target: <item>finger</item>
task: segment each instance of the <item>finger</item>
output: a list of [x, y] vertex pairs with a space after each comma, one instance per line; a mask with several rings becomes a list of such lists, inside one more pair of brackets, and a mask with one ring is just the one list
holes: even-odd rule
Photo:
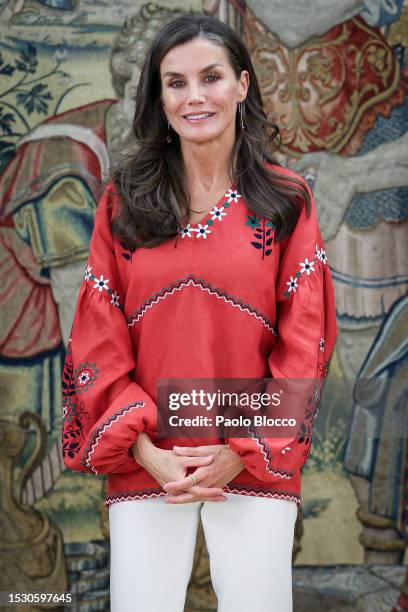
[[[183, 482], [182, 481], [175, 483], [166, 483], [162, 488], [168, 493], [173, 494], [177, 494], [185, 492], [188, 492], [194, 494], [203, 494], [209, 496], [214, 496], [219, 495], [224, 493], [223, 489], [219, 487], [208, 487], [197, 485], [193, 485], [190, 480]], [[195, 492], [193, 493], [193, 487]]]
[[206, 455], [208, 456], [185, 457], [183, 460], [183, 465], [186, 467], [194, 467], [202, 465], [207, 465], [213, 461], [215, 456], [211, 455]]
[[192, 486], [198, 486], [193, 484], [192, 480], [188, 475], [187, 477], [178, 481], [174, 481], [166, 483], [162, 488], [168, 492], [175, 493], [175, 494], [189, 489]]
[[199, 456], [208, 455], [208, 448], [200, 447], [183, 447], [173, 446], [173, 451], [177, 454], [182, 455], [195, 456]]
[[193, 488], [192, 494], [202, 495], [208, 497], [214, 497], [218, 496], [223, 495], [224, 492], [222, 488], [216, 487], [207, 487], [196, 485]]
[[223, 502], [228, 501], [227, 497], [223, 496], [211, 497], [202, 496], [198, 497], [188, 494], [172, 496], [167, 496], [164, 503], [174, 504], [185, 503], [189, 503], [197, 501], [210, 501]]
[[184, 478], [177, 481], [172, 481], [164, 484], [162, 488], [167, 491], [167, 490], [172, 489], [183, 490], [187, 490], [194, 486], [196, 487], [200, 485], [194, 484], [192, 480], [189, 475]]
[[170, 483], [166, 483], [163, 487], [165, 491], [171, 494], [177, 494], [187, 490], [189, 492], [193, 486], [195, 490], [195, 494], [202, 494], [211, 496], [218, 495], [223, 493], [223, 489], [219, 487], [208, 487], [197, 485], [193, 485], [191, 479], [187, 477], [186, 479], [179, 481]]
[[183, 495], [171, 496], [167, 496], [164, 503], [175, 504], [188, 503], [196, 501], [198, 501], [195, 497], [189, 494], [181, 494]]

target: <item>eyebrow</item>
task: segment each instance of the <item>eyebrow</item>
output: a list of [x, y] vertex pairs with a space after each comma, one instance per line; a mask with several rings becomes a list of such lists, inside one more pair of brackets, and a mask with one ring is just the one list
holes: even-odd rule
[[[213, 63], [200, 70], [200, 74], [219, 66], [221, 67], [224, 66], [220, 63]], [[164, 73], [163, 78], [167, 76], [176, 77], [180, 77], [185, 76], [181, 73], [179, 73], [171, 71], [166, 71], [168, 72]]]

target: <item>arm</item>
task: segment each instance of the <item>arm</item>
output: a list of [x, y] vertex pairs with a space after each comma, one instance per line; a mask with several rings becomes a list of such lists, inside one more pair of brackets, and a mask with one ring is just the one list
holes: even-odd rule
[[[111, 230], [112, 209], [119, 204], [119, 196], [105, 191], [98, 205], [90, 245], [90, 252], [84, 280], [80, 288], [63, 373], [63, 421], [62, 436], [64, 464], [72, 470], [95, 473], [128, 472], [137, 469], [131, 448], [141, 432], [154, 433], [157, 417], [156, 406], [152, 399], [134, 380], [135, 357], [131, 339], [123, 312], [124, 295], [116, 264], [115, 243]], [[106, 188], [115, 191], [111, 182]]]
[[[315, 202], [309, 189], [312, 200], [312, 210], [310, 216], [305, 215], [307, 207], [303, 206], [296, 225], [291, 235], [282, 242], [279, 272], [276, 288], [278, 339], [268, 358], [272, 378], [284, 379], [294, 392], [290, 399], [304, 402], [301, 407], [302, 420], [298, 434], [290, 438], [263, 438], [255, 433], [249, 438], [229, 438], [228, 445], [241, 456], [248, 471], [261, 480], [272, 481], [291, 478], [297, 469], [305, 465], [310, 452], [312, 424], [320, 398], [323, 382], [335, 344], [337, 329], [333, 285], [325, 254], [324, 245], [317, 219]], [[297, 394], [299, 386], [295, 379], [302, 379], [302, 392]], [[306, 262], [312, 263], [311, 269], [305, 266]], [[309, 392], [308, 398], [304, 393], [305, 387]], [[291, 289], [291, 278], [296, 282]]]

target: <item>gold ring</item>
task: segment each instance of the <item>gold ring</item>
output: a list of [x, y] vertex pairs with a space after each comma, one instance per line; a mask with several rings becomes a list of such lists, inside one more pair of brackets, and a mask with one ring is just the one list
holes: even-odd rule
[[197, 478], [193, 475], [189, 474], [191, 475], [189, 475], [193, 482], [193, 485], [197, 485], [198, 483]]

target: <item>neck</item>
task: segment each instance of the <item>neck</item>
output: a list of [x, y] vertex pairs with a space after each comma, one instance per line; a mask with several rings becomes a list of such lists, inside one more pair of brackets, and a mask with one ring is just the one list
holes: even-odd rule
[[220, 139], [216, 139], [202, 143], [197, 143], [189, 141], [181, 140], [181, 149], [185, 167], [187, 186], [192, 190], [209, 192], [231, 182], [230, 171], [230, 159], [235, 140], [235, 133], [224, 133]]

